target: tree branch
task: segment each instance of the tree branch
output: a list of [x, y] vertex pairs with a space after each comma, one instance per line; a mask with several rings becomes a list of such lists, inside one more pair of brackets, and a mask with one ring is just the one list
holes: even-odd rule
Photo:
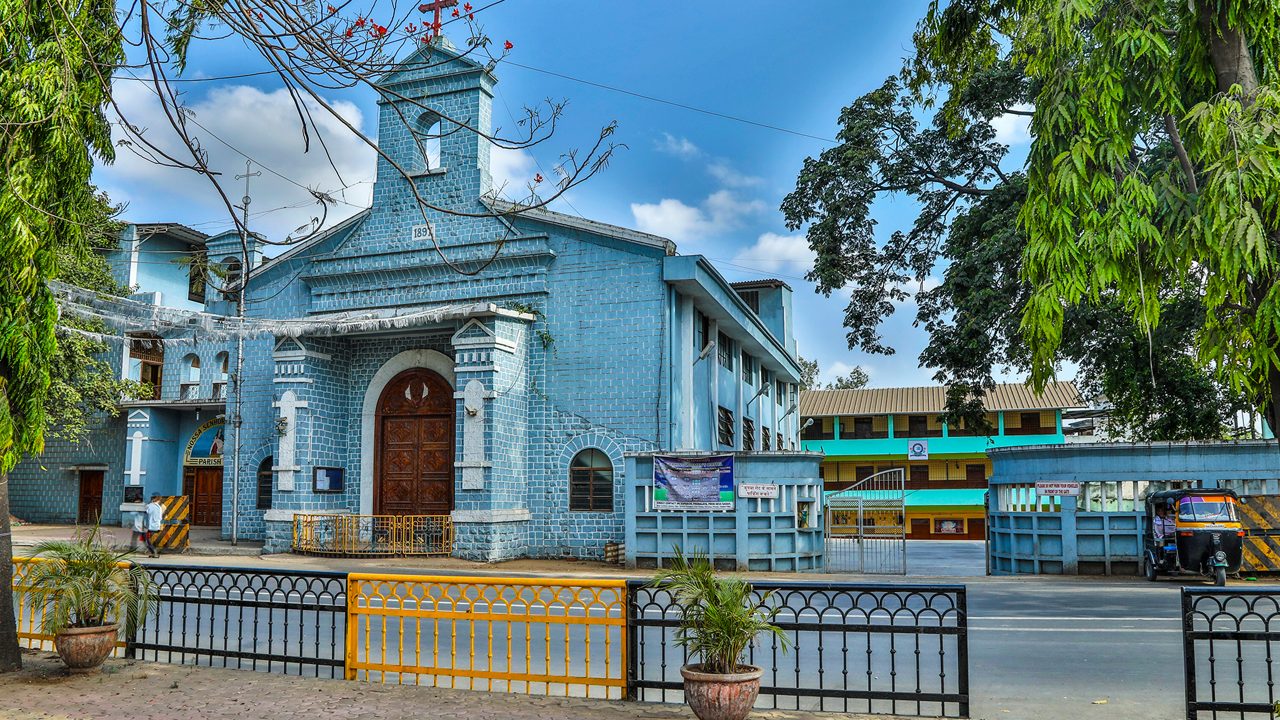
[[1187, 181], [1189, 192], [1198, 194], [1198, 184], [1196, 179], [1195, 170], [1184, 146], [1174, 117], [1170, 114], [1165, 114], [1164, 119], [1165, 127]]

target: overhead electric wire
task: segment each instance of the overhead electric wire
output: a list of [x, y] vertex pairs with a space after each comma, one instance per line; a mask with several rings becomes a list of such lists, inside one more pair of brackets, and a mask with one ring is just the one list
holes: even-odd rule
[[523, 64], [507, 59], [504, 63], [517, 67], [602, 89], [719, 118], [822, 142], [836, 144], [836, 140], [761, 122], [662, 98], [617, 87]]
[[[510, 59], [503, 59], [502, 63], [596, 88], [698, 113], [755, 127], [831, 144], [838, 143], [835, 139], [816, 135], [693, 105], [623, 88], [617, 86], [573, 76], [568, 74], [516, 62]], [[167, 82], [173, 83], [215, 82], [229, 80], [243, 79], [279, 74], [275, 69], [196, 78], [174, 78]], [[506, 1], [497, 0], [472, 12], [477, 13]], [[145, 82], [151, 81], [131, 75], [129, 77], [119, 78]], [[441, 23], [443, 27], [462, 18], [455, 18]]]

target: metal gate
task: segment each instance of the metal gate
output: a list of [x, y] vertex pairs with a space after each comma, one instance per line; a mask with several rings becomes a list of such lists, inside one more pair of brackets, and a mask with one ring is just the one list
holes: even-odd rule
[[873, 574], [906, 574], [905, 469], [893, 468], [872, 475], [843, 490], [833, 493], [826, 498], [825, 561], [827, 572], [847, 572]]

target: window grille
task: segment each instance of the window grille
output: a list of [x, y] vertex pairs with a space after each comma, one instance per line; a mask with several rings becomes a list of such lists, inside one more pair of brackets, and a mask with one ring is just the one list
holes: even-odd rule
[[603, 451], [591, 447], [581, 451], [574, 456], [569, 469], [569, 510], [574, 511], [613, 512], [614, 483], [613, 479], [614, 471], [612, 462]]
[[751, 452], [755, 450], [755, 429], [754, 422], [751, 418], [745, 417], [742, 419], [743, 427], [742, 432], [743, 436], [742, 441], [742, 448], [744, 451]]
[[268, 456], [262, 460], [258, 467], [257, 474], [257, 509], [262, 510], [272, 509], [273, 479], [273, 456]]
[[718, 333], [717, 346], [717, 352], [719, 363], [725, 368], [731, 371], [733, 370], [733, 364], [732, 341], [722, 332]]
[[719, 444], [730, 447], [734, 446], [734, 413], [728, 409], [723, 407], [718, 407], [718, 436]]

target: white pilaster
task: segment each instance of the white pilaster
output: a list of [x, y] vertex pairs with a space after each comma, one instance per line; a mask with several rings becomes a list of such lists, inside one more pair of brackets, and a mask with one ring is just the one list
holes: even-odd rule
[[277, 489], [281, 491], [293, 491], [295, 487], [295, 475], [299, 469], [296, 456], [296, 433], [298, 410], [308, 406], [307, 401], [299, 401], [294, 391], [288, 390], [281, 396], [281, 400], [273, 404], [280, 412], [279, 417], [284, 423], [284, 432], [280, 434], [275, 469], [277, 476]]

